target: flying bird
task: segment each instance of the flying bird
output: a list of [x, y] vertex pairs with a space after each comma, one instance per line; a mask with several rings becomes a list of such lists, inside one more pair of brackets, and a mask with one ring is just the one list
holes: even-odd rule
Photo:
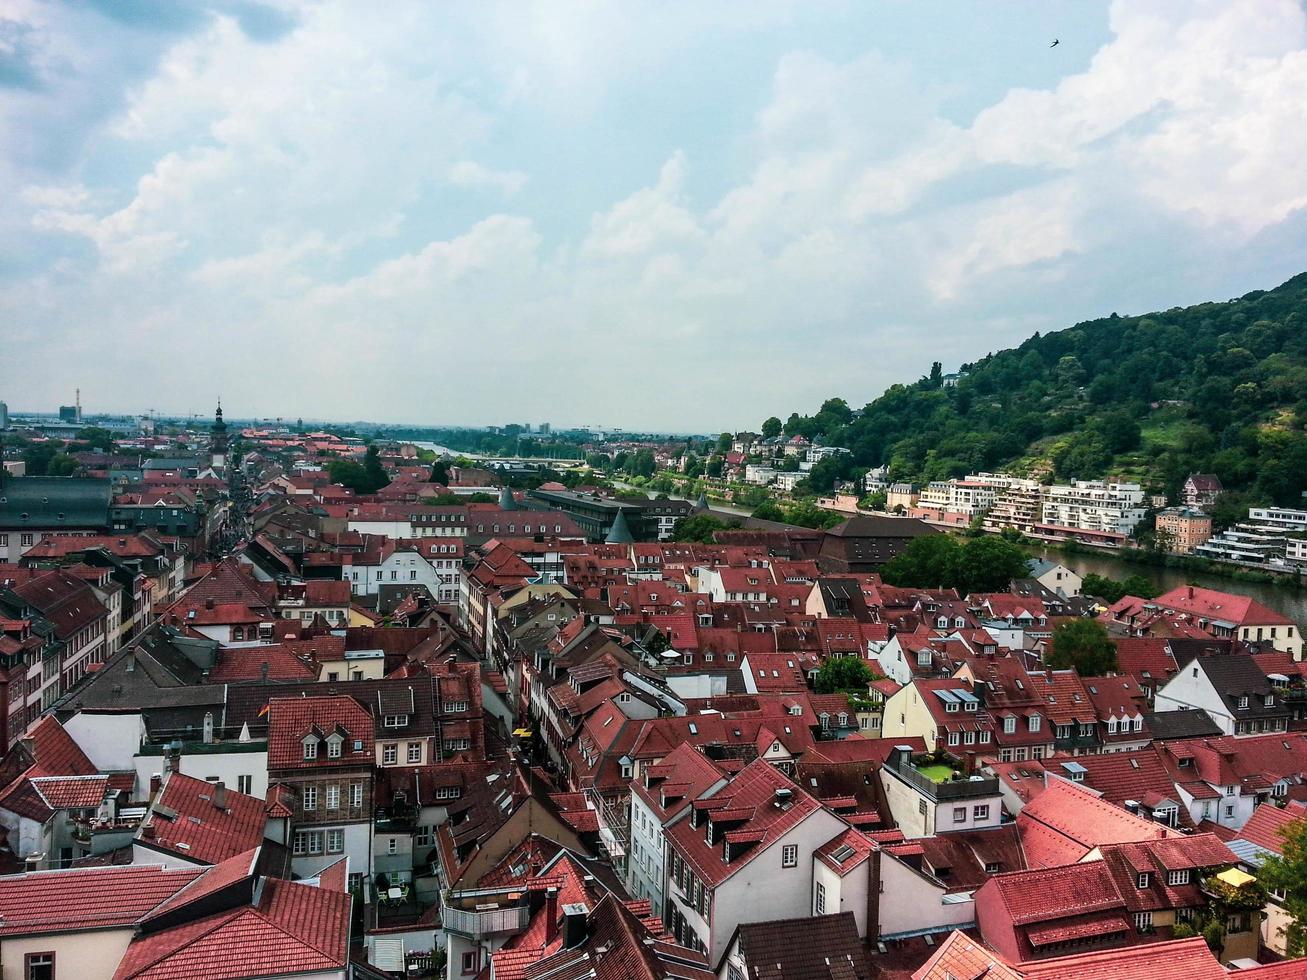
[[1049, 46], [1050, 48], [1058, 46], [1060, 43], [1060, 39], [1054, 39]]

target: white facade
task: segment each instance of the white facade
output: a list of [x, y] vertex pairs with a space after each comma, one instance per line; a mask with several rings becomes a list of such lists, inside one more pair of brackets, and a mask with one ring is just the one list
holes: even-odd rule
[[[668, 891], [685, 921], [707, 953], [710, 966], [720, 961], [737, 926], [744, 923], [809, 916], [813, 886], [813, 852], [847, 827], [842, 821], [825, 809], [815, 811], [757, 854], [731, 876], [713, 888], [708, 921], [704, 919], [685, 897], [674, 880], [668, 883]], [[797, 847], [797, 864], [786, 868], [783, 856], [788, 846]]]
[[[381, 585], [424, 586], [438, 602], [453, 603], [458, 601], [458, 575], [461, 564], [461, 547], [450, 544], [447, 554], [436, 554], [429, 557], [412, 550], [396, 551], [386, 557], [380, 565], [352, 564], [343, 569], [343, 578], [350, 582], [352, 594], [361, 596], [377, 594]], [[438, 552], [442, 545], [431, 545]]]
[[1042, 523], [1084, 531], [1129, 535], [1145, 515], [1145, 496], [1139, 484], [1119, 483], [1107, 483], [1100, 481], [1076, 481], [1068, 485], [1055, 485], [1045, 488], [1041, 508]]

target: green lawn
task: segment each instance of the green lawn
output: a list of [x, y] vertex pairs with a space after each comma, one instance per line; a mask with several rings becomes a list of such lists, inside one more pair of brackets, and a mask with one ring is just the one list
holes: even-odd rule
[[920, 766], [916, 768], [921, 774], [936, 783], [942, 783], [947, 781], [951, 778], [953, 769], [950, 766], [942, 764], [935, 764], [933, 765]]

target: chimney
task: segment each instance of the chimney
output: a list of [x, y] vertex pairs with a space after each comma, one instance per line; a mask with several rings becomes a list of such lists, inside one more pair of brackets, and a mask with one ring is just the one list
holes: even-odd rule
[[150, 778], [150, 795], [152, 799], [160, 790], [162, 783], [162, 773], [153, 773]]
[[1192, 600], [1195, 594], [1194, 592], [1194, 588], [1191, 584], [1188, 587], [1188, 598]]
[[589, 909], [584, 903], [563, 905], [564, 923], [563, 943], [565, 949], [573, 949], [585, 942], [587, 935], [587, 920]]
[[558, 937], [558, 889], [554, 887], [549, 887], [546, 892], [545, 918], [546, 928], [545, 945], [551, 945]]
[[141, 837], [148, 840], [156, 838], [156, 828], [151, 824], [147, 824], [141, 828]]
[[226, 810], [227, 806], [227, 791], [224, 782], [220, 780], [215, 783], [212, 792], [212, 800], [213, 804], [217, 809]]

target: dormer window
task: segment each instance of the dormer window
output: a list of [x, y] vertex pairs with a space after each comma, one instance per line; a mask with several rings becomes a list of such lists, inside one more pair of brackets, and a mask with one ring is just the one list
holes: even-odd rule
[[848, 717], [846, 713], [842, 712], [838, 716], [838, 725], [842, 727], [847, 725], [848, 721]]
[[334, 733], [327, 738], [327, 757], [331, 759], [341, 758], [343, 739], [339, 734]]
[[1144, 889], [1150, 887], [1151, 879], [1151, 874], [1147, 872], [1140, 872], [1137, 876], [1137, 888]]
[[1006, 734], [1013, 734], [1016, 730], [1016, 718], [1013, 716], [1006, 716], [1003, 720], [1003, 729]]
[[408, 723], [408, 714], [396, 714], [394, 715], [385, 715], [383, 721], [384, 727], [391, 728], [405, 727]]
[[1264, 696], [1264, 706], [1270, 707], [1274, 706], [1275, 702], [1275, 696], [1272, 694], [1268, 694]]
[[1246, 696], [1239, 696], [1237, 704], [1240, 709], [1246, 709], [1249, 705], [1249, 698]]
[[318, 756], [318, 739], [313, 734], [305, 737], [302, 743], [303, 747], [303, 759], [306, 761], [316, 760]]
[[959, 710], [959, 704], [955, 701], [945, 702], [945, 708], [946, 712], [955, 713]]
[[1029, 732], [1039, 732], [1041, 728], [1041, 716], [1036, 714], [1029, 716], [1028, 723]]
[[918, 651], [917, 660], [919, 666], [929, 666], [931, 662], [931, 651], [927, 650]]
[[974, 712], [978, 710], [978, 702], [973, 700], [968, 700], [964, 706], [964, 710], [970, 712]]
[[1190, 884], [1190, 869], [1184, 869], [1182, 870], [1176, 870], [1168, 872], [1168, 884], [1173, 886]]

